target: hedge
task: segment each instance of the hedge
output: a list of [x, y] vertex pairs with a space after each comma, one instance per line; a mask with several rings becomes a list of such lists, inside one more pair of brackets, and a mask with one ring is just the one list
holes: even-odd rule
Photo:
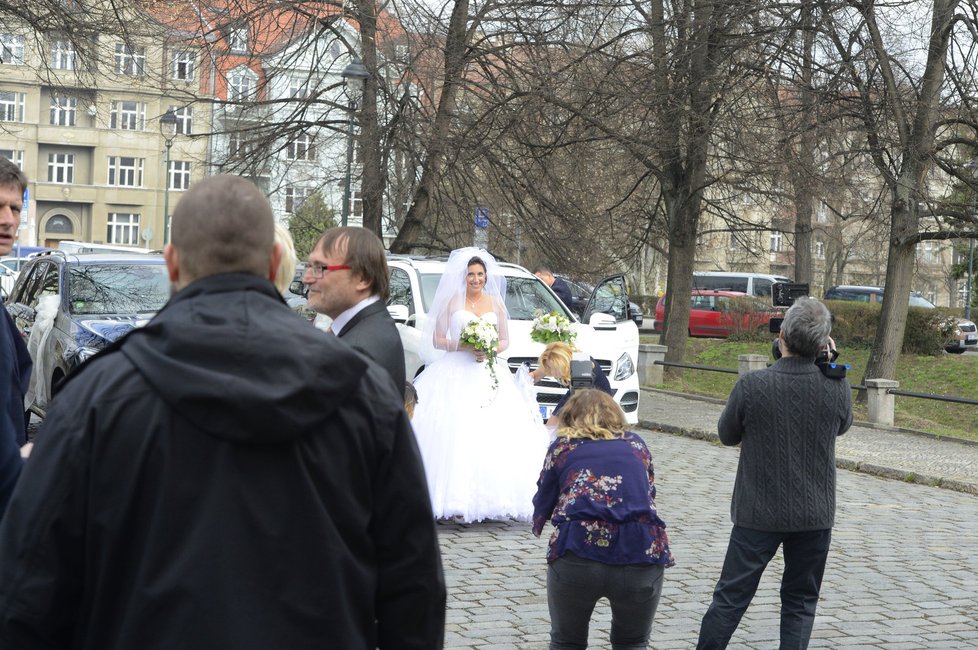
[[[943, 353], [945, 344], [954, 328], [953, 310], [939, 308], [932, 309], [909, 307], [906, 329], [901, 353], [939, 355]], [[847, 301], [824, 301], [834, 316], [833, 337], [838, 346], [855, 347], [871, 347], [880, 321], [881, 305]]]

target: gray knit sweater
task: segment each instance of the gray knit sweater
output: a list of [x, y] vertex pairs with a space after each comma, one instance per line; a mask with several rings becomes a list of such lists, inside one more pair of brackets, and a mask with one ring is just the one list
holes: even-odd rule
[[835, 441], [852, 423], [851, 390], [848, 381], [826, 378], [810, 358], [785, 357], [766, 369], [752, 372], [740, 378], [732, 391], [718, 424], [719, 439], [726, 445], [742, 445], [731, 505], [731, 518], [735, 525], [758, 530], [784, 532], [826, 529], [834, 525], [836, 485]]

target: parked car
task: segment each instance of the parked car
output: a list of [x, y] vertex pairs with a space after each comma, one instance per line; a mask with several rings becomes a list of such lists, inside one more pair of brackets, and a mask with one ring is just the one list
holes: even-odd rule
[[[781, 314], [770, 309], [744, 292], [708, 290], [693, 290], [690, 297], [690, 311], [688, 335], [692, 337], [726, 338], [736, 330], [746, 330], [768, 332], [770, 319]], [[665, 319], [665, 311], [667, 298], [664, 294], [657, 302], [653, 330], [657, 333], [661, 333]], [[752, 302], [750, 306], [757, 307], [748, 312], [733, 308], [733, 302], [737, 300]]]
[[32, 258], [23, 268], [5, 306], [33, 352], [34, 375], [29, 393], [33, 398], [28, 410], [44, 416], [50, 399], [62, 378], [68, 375], [84, 361], [132, 329], [146, 323], [166, 302], [170, 295], [170, 283], [162, 255], [83, 254], [75, 255], [54, 251]]
[[776, 283], [791, 283], [790, 279], [784, 276], [755, 273], [749, 273], [713, 271], [709, 272], [693, 272], [693, 290], [707, 290], [740, 292], [753, 296], [771, 299], [772, 294], [772, 285]]
[[[839, 285], [829, 288], [824, 295], [824, 300], [856, 301], [873, 304], [882, 304], [885, 289], [880, 287], [857, 285]], [[978, 328], [974, 322], [965, 318], [955, 317], [955, 327], [945, 345], [944, 349], [948, 352], [960, 354], [969, 349], [978, 349]], [[935, 305], [918, 294], [910, 293], [909, 300], [909, 306], [935, 310]]]
[[[534, 369], [545, 346], [530, 339], [532, 322], [537, 312], [558, 312], [579, 325], [576, 345], [595, 359], [610, 382], [615, 397], [632, 425], [638, 422], [639, 385], [636, 370], [639, 334], [637, 326], [629, 317], [628, 299], [624, 276], [614, 276], [599, 283], [585, 301], [580, 318], [568, 309], [543, 282], [523, 267], [500, 262], [507, 279], [506, 304], [510, 318], [508, 326], [511, 345], [499, 356], [514, 374], [524, 362]], [[445, 267], [446, 259], [390, 256], [388, 260], [391, 287], [388, 309], [396, 322], [404, 346], [407, 380], [413, 379], [424, 368], [420, 353], [423, 324], [428, 315], [427, 311]], [[536, 385], [536, 397], [543, 417], [548, 418], [564, 390], [555, 381], [545, 380]]]

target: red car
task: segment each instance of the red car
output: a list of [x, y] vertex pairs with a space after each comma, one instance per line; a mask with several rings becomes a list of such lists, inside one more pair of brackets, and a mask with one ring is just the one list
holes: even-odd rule
[[[765, 308], [756, 302], [756, 298], [741, 292], [714, 290], [693, 290], [690, 300], [689, 336], [700, 337], [726, 338], [735, 330], [755, 330], [767, 332], [771, 317], [781, 315]], [[653, 324], [653, 331], [657, 333], [661, 332], [665, 317], [666, 295], [658, 299]]]

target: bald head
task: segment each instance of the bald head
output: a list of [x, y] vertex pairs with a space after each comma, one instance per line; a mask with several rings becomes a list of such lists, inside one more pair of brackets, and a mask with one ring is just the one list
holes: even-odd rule
[[[268, 200], [254, 184], [240, 177], [228, 175], [219, 175], [206, 178], [193, 186], [180, 200], [173, 213], [171, 231], [171, 246], [176, 252], [174, 264], [179, 272], [179, 286], [210, 275], [233, 272], [245, 272], [268, 278], [274, 243], [274, 218]], [[277, 257], [272, 268], [278, 265]]]

